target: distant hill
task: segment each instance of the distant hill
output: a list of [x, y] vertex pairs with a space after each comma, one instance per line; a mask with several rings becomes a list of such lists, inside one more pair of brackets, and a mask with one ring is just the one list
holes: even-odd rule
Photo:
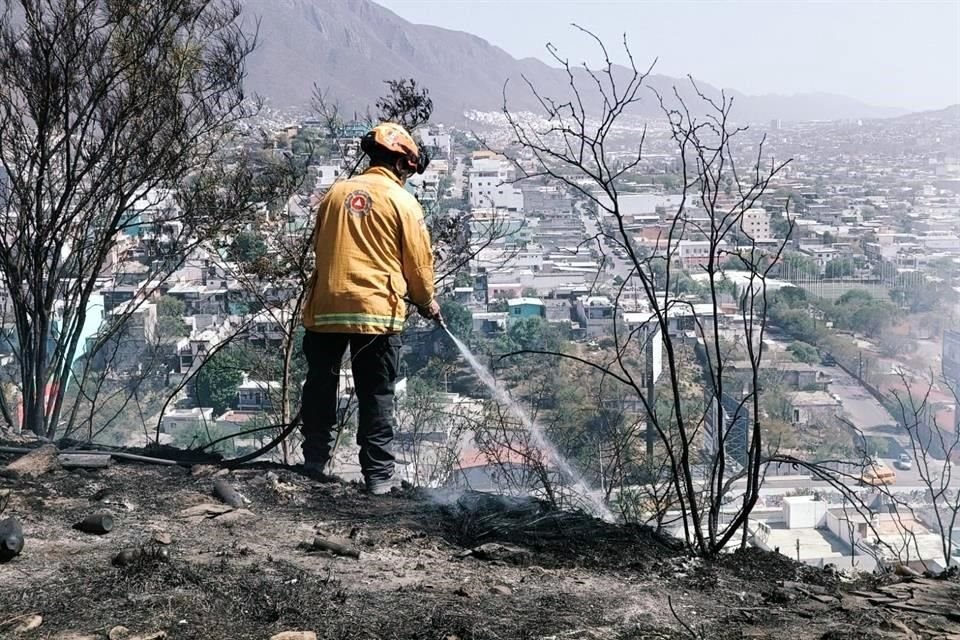
[[918, 120], [943, 121], [955, 121], [960, 120], [960, 104], [954, 104], [938, 110], [929, 110], [909, 113], [900, 117], [901, 119]]
[[[283, 108], [309, 104], [315, 82], [349, 110], [363, 111], [384, 93], [384, 80], [411, 76], [430, 89], [439, 119], [456, 120], [466, 110], [496, 111], [502, 108], [504, 84], [509, 78], [508, 99], [513, 110], [539, 110], [539, 105], [521, 80], [524, 75], [547, 96], [566, 97], [568, 92], [566, 73], [535, 59], [515, 59], [506, 52], [471, 34], [411, 23], [369, 0], [243, 0], [250, 24], [258, 18], [261, 45], [250, 61], [248, 87], [268, 98], [273, 106]], [[837, 119], [893, 116], [903, 112], [870, 106], [849, 98], [825, 94], [750, 96], [731, 90], [735, 100], [735, 118], [742, 121]], [[660, 75], [650, 77], [647, 84], [667, 93], [677, 84], [689, 98], [688, 81]], [[636, 113], [647, 116], [660, 114], [652, 92]], [[700, 87], [710, 95], [718, 95], [718, 89], [703, 83]]]

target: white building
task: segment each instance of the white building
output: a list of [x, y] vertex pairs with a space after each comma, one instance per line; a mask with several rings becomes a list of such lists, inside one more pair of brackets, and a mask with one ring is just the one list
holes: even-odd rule
[[573, 306], [572, 319], [576, 320], [585, 331], [587, 336], [594, 337], [612, 335], [614, 323], [618, 317], [622, 317], [622, 310], [615, 306], [606, 296], [589, 296], [584, 299], [571, 302]]
[[516, 175], [514, 168], [505, 160], [500, 158], [483, 158], [474, 160], [469, 172], [470, 203], [475, 207], [503, 209], [514, 211], [523, 211], [523, 195], [521, 190], [512, 183]]
[[823, 274], [827, 264], [834, 259], [841, 255], [840, 251], [832, 246], [820, 245], [800, 245], [799, 252], [815, 260]]
[[[656, 214], [659, 209], [669, 216], [675, 214], [683, 201], [683, 194], [675, 194], [632, 193], [617, 195], [617, 203], [621, 214], [626, 217], [652, 215]], [[607, 210], [598, 203], [598, 213], [606, 216]], [[609, 198], [602, 194], [598, 194], [598, 198], [605, 202], [609, 202]]]
[[676, 251], [674, 255], [675, 259], [679, 261], [685, 269], [689, 269], [708, 264], [711, 258], [718, 262], [722, 259], [727, 248], [727, 243], [721, 240], [714, 245], [710, 240], [688, 240], [684, 239], [675, 243]]
[[450, 157], [451, 153], [451, 135], [441, 132], [432, 132], [420, 131], [419, 135], [422, 146], [426, 147], [429, 153], [437, 157]]
[[213, 409], [208, 407], [196, 407], [188, 409], [169, 409], [164, 413], [160, 423], [160, 433], [175, 436], [179, 433], [185, 432], [189, 433], [193, 431], [213, 426], [214, 422]]
[[324, 191], [334, 184], [334, 182], [341, 176], [342, 168], [339, 164], [333, 165], [319, 165], [314, 168], [316, 174], [315, 189]]
[[744, 233], [753, 240], [764, 240], [771, 237], [770, 222], [770, 215], [765, 209], [758, 207], [754, 207], [744, 211], [741, 221], [741, 227]]
[[281, 383], [277, 381], [252, 380], [244, 373], [243, 380], [237, 390], [237, 408], [242, 411], [261, 410], [269, 410], [273, 408], [274, 398], [278, 398], [282, 389]]

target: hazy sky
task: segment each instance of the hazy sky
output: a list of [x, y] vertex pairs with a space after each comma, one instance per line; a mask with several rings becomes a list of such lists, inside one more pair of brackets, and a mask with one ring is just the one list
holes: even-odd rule
[[625, 31], [638, 66], [659, 56], [656, 72], [679, 77], [688, 73], [706, 82], [751, 94], [823, 91], [851, 96], [872, 104], [917, 109], [933, 109], [960, 102], [960, 0], [867, 1], [763, 0], [375, 0], [410, 21], [474, 33], [516, 57], [546, 57], [545, 42], [554, 42], [571, 61], [597, 61], [595, 45], [568, 25], [573, 21], [598, 33], [608, 45], [619, 43]]

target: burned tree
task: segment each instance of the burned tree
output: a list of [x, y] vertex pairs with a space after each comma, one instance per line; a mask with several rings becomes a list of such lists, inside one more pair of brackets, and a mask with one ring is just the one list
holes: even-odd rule
[[387, 80], [388, 91], [386, 95], [377, 100], [376, 107], [380, 120], [394, 122], [403, 126], [408, 130], [412, 131], [428, 122], [433, 112], [433, 102], [426, 88], [418, 86], [416, 80], [410, 79]]
[[[764, 249], [743, 232], [744, 214], [757, 204], [785, 163], [764, 160], [763, 139], [755, 142], [751, 153], [741, 153], [734, 144], [747, 129], [734, 124], [731, 97], [705, 95], [691, 79], [689, 87], [663, 95], [647, 89], [649, 70], [639, 70], [624, 39], [629, 68], [614, 66], [602, 41], [586, 31], [596, 42], [605, 59], [601, 69], [575, 68], [550, 46], [551, 55], [566, 71], [571, 94], [561, 99], [546, 96], [527, 83], [543, 109], [538, 122], [503, 109], [520, 152], [513, 160], [522, 179], [548, 180], [561, 185], [597, 215], [597, 232], [588, 240], [621, 252], [628, 271], [615, 291], [614, 358], [600, 362], [577, 354], [554, 354], [600, 371], [636, 395], [646, 414], [645, 453], [649, 484], [669, 484], [671, 496], [661, 502], [677, 505], [683, 538], [694, 553], [714, 556], [738, 534], [746, 541], [750, 513], [757, 501], [764, 462], [762, 440], [764, 418], [759, 399], [759, 370], [764, 348], [766, 280], [784, 245]], [[624, 143], [623, 126], [644, 98], [659, 107], [664, 124], [660, 129], [675, 151], [680, 194], [672, 210], [662, 212], [662, 233], [648, 247], [635, 242], [622, 203], [625, 183], [643, 163], [648, 131], [646, 125]], [[719, 321], [721, 300], [734, 292], [736, 333], [751, 372], [745, 387], [730, 389], [727, 369], [734, 352]], [[637, 353], [644, 353], [657, 340], [662, 341], [665, 379], [654, 386]], [[707, 303], [696, 306], [680, 288], [683, 261], [702, 281], [698, 286]], [[695, 346], [691, 351], [672, 320], [681, 315], [686, 317]], [[695, 262], [680, 259], [682, 241], [697, 240], [700, 251]], [[741, 264], [739, 282], [732, 286], [723, 265], [733, 257]], [[693, 366], [684, 366], [684, 357], [697, 356]], [[632, 311], [629, 324], [621, 315]], [[652, 472], [664, 467], [663, 478]], [[613, 157], [620, 136], [619, 157]]]
[[[119, 239], [141, 224], [167, 225], [172, 237], [157, 257], [157, 271], [166, 271], [184, 254], [184, 246], [212, 233], [224, 218], [248, 202], [240, 193], [247, 181], [222, 180], [236, 168], [227, 166], [220, 151], [233, 126], [251, 110], [243, 90], [244, 64], [256, 40], [241, 29], [239, 0], [159, 0], [148, 2], [113, 2], [109, 0], [6, 0], [0, 22], [0, 161], [8, 179], [0, 197], [3, 232], [0, 238], [0, 267], [13, 315], [23, 412], [22, 426], [42, 435], [54, 436], [65, 410], [64, 397], [88, 318], [89, 303], [99, 276], [111, 263]], [[145, 221], [133, 205], [159, 189], [172, 194], [176, 206], [158, 214], [162, 217]], [[5, 402], [2, 407], [7, 423], [16, 419]]]

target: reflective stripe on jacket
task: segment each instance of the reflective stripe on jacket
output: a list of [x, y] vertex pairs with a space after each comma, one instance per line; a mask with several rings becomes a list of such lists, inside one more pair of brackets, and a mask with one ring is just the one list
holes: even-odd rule
[[312, 331], [375, 334], [401, 332], [406, 316], [406, 299], [423, 308], [432, 302], [434, 293], [433, 253], [421, 206], [389, 170], [374, 166], [355, 178], [333, 184], [318, 206], [314, 240], [316, 265], [303, 315], [304, 326]]

